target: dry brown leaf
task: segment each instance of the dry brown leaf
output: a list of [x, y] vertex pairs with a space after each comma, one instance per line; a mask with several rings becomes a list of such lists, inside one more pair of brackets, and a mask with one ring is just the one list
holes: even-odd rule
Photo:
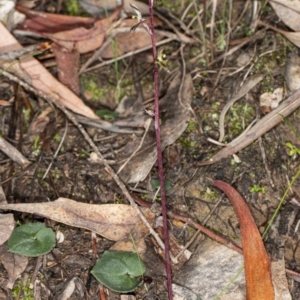
[[[81, 115], [83, 115], [89, 118], [99, 119], [97, 115], [88, 107], [83, 103], [83, 101], [67, 88], [53, 77], [35, 58], [29, 58], [20, 62], [20, 72], [17, 76], [43, 93], [47, 95], [50, 94], [54, 96], [60, 104]], [[17, 41], [5, 27], [1, 22], [0, 24], [0, 53], [18, 49], [20, 50], [21, 46]], [[9, 72], [12, 68], [8, 70]]]
[[114, 241], [118, 241], [131, 231], [135, 224], [140, 220], [134, 208], [130, 205], [116, 204], [105, 204], [101, 205], [82, 203], [66, 198], [59, 198], [53, 202], [39, 203], [17, 204], [1, 204], [0, 209], [18, 211], [35, 214], [47, 218], [72, 226], [87, 229], [93, 231], [106, 238]]
[[8, 252], [8, 247], [6, 243], [0, 246], [0, 259], [2, 263], [8, 274], [9, 278], [6, 286], [8, 289], [12, 289], [14, 285], [15, 280], [20, 276], [25, 269], [28, 263], [28, 257], [22, 256]]
[[270, 262], [268, 255], [266, 251], [260, 234], [249, 210], [244, 200], [236, 190], [228, 184], [221, 181], [215, 180], [213, 183], [226, 194], [233, 206], [239, 221], [242, 239], [243, 250], [245, 271], [247, 300], [274, 300], [274, 289], [272, 284]]
[[15, 223], [13, 214], [0, 214], [0, 245], [1, 245], [7, 241], [15, 227]]
[[277, 0], [275, 1], [269, 1], [270, 4], [282, 22], [284, 22], [287, 26], [295, 31], [300, 31], [300, 24], [299, 20], [300, 16], [300, 1], [298, 0]]
[[55, 53], [55, 58], [57, 66], [58, 77], [59, 81], [67, 87], [77, 95], [81, 94], [80, 93], [80, 83], [79, 76], [80, 56], [79, 52], [75, 49], [69, 50], [57, 44], [53, 43], [52, 48], [54, 55]]
[[[45, 13], [39, 13], [39, 18], [35, 23], [35, 18], [31, 18], [31, 23], [23, 25], [26, 29], [31, 30], [44, 36], [47, 37], [57, 44], [61, 46], [70, 51], [76, 49], [80, 53], [86, 53], [95, 50], [101, 46], [106, 35], [107, 30], [115, 19], [119, 16], [121, 9], [119, 6], [108, 18], [95, 21], [96, 20], [92, 20], [92, 24], [90, 24], [90, 20], [86, 20], [86, 23], [90, 26], [81, 26], [85, 18], [69, 17], [61, 16], [61, 22], [60, 27], [53, 28], [51, 23], [49, 28], [47, 27], [49, 14]], [[65, 18], [72, 24], [72, 28], [67, 30], [59, 30], [59, 28], [63, 28], [63, 19]], [[43, 25], [43, 30], [38, 30], [37, 27]], [[75, 22], [71, 22], [71, 18], [74, 18]], [[30, 10], [22, 10], [25, 11], [32, 13]], [[80, 23], [76, 26], [76, 20]], [[50, 14], [51, 18], [54, 15]], [[69, 22], [66, 26], [69, 26]]]
[[[146, 250], [145, 238], [149, 233], [149, 231], [147, 227], [141, 219], [135, 224], [135, 225], [132, 229], [129, 234], [128, 234], [122, 239], [116, 242], [110, 249], [111, 250], [126, 251], [137, 252], [143, 259], [143, 256]], [[155, 214], [149, 209], [144, 210], [144, 214], [150, 224], [153, 224], [155, 218]]]
[[16, 5], [16, 9], [23, 14], [28, 18], [19, 26], [20, 29], [37, 31], [38, 32], [46, 32], [51, 33], [69, 30], [73, 29], [80, 26], [88, 28], [94, 25], [95, 19], [82, 17], [61, 15], [62, 14], [55, 14], [32, 10], [20, 5]]
[[[160, 100], [161, 124], [161, 137], [162, 149], [176, 141], [184, 131], [186, 128], [191, 115], [189, 106], [190, 106], [193, 94], [193, 83], [190, 74], [187, 74], [182, 80], [182, 74], [178, 73], [174, 78], [169, 87], [165, 96]], [[154, 126], [149, 131], [142, 145], [135, 155], [129, 161], [120, 173], [120, 175], [124, 181], [132, 183], [142, 181], [145, 179], [156, 161], [157, 157], [157, 153]], [[125, 160], [118, 164], [118, 168], [122, 166], [128, 157], [140, 146], [141, 138], [137, 138], [127, 145], [124, 151]], [[182, 101], [178, 95], [181, 83], [183, 84], [181, 93]]]
[[13, 146], [9, 143], [2, 137], [0, 135], [0, 150], [3, 152], [15, 162], [20, 165], [20, 166], [25, 167], [31, 164], [31, 162], [26, 158]]
[[[139, 31], [130, 32], [130, 28], [136, 24], [136, 19], [125, 19], [118, 28], [121, 32], [116, 34], [112, 41], [109, 45], [105, 47], [101, 53], [101, 57], [106, 59], [118, 56], [128, 52], [143, 48], [151, 44], [151, 38], [148, 32], [141, 26], [141, 30]], [[156, 32], [155, 39], [157, 43], [164, 38], [159, 32]], [[162, 22], [158, 18], [154, 18], [154, 26], [161, 26]], [[149, 18], [145, 18], [146, 21], [149, 25]]]

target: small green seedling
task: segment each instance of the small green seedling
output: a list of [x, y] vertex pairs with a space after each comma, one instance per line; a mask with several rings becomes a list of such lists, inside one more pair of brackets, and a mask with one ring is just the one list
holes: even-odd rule
[[109, 110], [103, 109], [101, 110], [97, 110], [96, 113], [99, 117], [105, 120], [109, 121], [113, 121], [117, 119], [119, 114], [116, 112]]
[[46, 228], [45, 224], [41, 223], [28, 223], [15, 228], [8, 240], [8, 248], [10, 252], [25, 256], [32, 257], [37, 257], [49, 253], [56, 244], [55, 234], [50, 228]]
[[300, 148], [295, 147], [292, 143], [288, 142], [286, 142], [285, 145], [286, 146], [289, 148], [289, 156], [294, 157], [298, 155], [300, 155]]
[[265, 192], [265, 187], [261, 187], [257, 185], [253, 185], [250, 190], [250, 194], [251, 193], [259, 192], [264, 194]]
[[105, 251], [101, 258], [97, 260], [96, 264], [91, 272], [93, 275], [99, 282], [113, 291], [121, 293], [128, 293], [134, 291], [137, 287], [141, 285], [143, 281], [141, 277], [145, 272], [146, 268], [144, 264], [137, 253], [132, 252], [116, 251]]

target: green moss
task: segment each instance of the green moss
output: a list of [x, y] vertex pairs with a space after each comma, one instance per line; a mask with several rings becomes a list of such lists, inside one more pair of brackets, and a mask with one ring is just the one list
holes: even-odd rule
[[193, 120], [190, 120], [187, 127], [186, 132], [190, 133], [191, 132], [195, 132], [197, 129], [197, 121], [192, 119]]
[[263, 195], [266, 191], [265, 187], [262, 187], [257, 185], [253, 185], [250, 189], [249, 192], [252, 193], [256, 193], [254, 192], [259, 193], [263, 193]]
[[94, 100], [97, 100], [102, 97], [103, 99], [105, 96], [105, 92], [103, 89], [99, 88], [97, 81], [96, 76], [83, 74], [82, 76], [81, 74], [81, 81], [83, 85], [85, 91], [91, 92], [93, 101]]
[[192, 141], [190, 137], [188, 136], [181, 136], [179, 139], [180, 144], [185, 148], [193, 148], [197, 146], [198, 142], [196, 141]]
[[65, 7], [68, 15], [75, 16], [79, 16], [80, 14], [80, 8], [79, 4], [77, 0], [67, 0], [65, 3]]
[[33, 289], [30, 288], [30, 282], [31, 282], [30, 278], [28, 278], [25, 285], [22, 285], [22, 283], [20, 280], [18, 281], [17, 282], [12, 290], [12, 293], [13, 299], [32, 300], [34, 300], [34, 293]]
[[225, 119], [225, 123], [228, 128], [228, 129], [229, 134], [236, 136], [240, 135], [245, 129], [244, 127], [248, 127], [246, 126], [251, 123], [251, 121], [255, 116], [255, 112], [254, 108], [246, 103], [235, 103], [231, 108]]

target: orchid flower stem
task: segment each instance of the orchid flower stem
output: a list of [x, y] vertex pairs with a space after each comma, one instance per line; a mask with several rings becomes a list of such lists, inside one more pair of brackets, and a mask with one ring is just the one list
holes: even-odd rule
[[167, 212], [166, 197], [164, 181], [163, 162], [162, 157], [161, 138], [160, 133], [159, 110], [159, 84], [158, 80], [159, 80], [158, 74], [159, 68], [156, 62], [157, 56], [157, 52], [155, 39], [155, 35], [153, 15], [153, 0], [149, 0], [150, 29], [152, 33], [151, 37], [153, 53], [154, 62], [154, 95], [155, 119], [155, 131], [156, 135], [157, 155], [158, 169], [160, 185], [160, 190], [162, 203], [163, 228], [165, 251], [165, 264], [167, 277], [167, 281], [168, 299], [173, 300], [172, 285], [170, 255], [169, 237], [168, 230]]

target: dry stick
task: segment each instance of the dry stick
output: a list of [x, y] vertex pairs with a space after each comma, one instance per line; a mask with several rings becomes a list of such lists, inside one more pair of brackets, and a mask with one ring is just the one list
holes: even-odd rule
[[[167, 212], [167, 213], [169, 217], [173, 218], [174, 219], [180, 220], [197, 229], [212, 239], [224, 245], [237, 252], [241, 254], [243, 254], [243, 250], [237, 245], [216, 233], [202, 225], [192, 220], [191, 218], [180, 215], [177, 214], [170, 211]], [[140, 198], [135, 195], [133, 195], [133, 197], [137, 203], [138, 203], [142, 206], [146, 207], [151, 208], [152, 204], [151, 203]], [[161, 210], [161, 207], [157, 207], [158, 210]]]
[[13, 160], [15, 162], [21, 166], [24, 167], [28, 166], [30, 163], [30, 161], [26, 158], [13, 146], [9, 143], [2, 137], [0, 135], [0, 150]]
[[[191, 244], [192, 244], [202, 231], [198, 228], [196, 232], [190, 239], [177, 255], [176, 258], [178, 259]], [[222, 199], [219, 199], [216, 204], [215, 204], [210, 212], [206, 217], [203, 222], [203, 226], [206, 225], [206, 224], [212, 215], [219, 205], [221, 203]]]
[[[0, 72], [5, 76], [11, 80], [19, 84], [26, 89], [30, 91], [49, 102], [55, 104], [58, 108], [62, 110], [70, 121], [77, 127], [91, 147], [98, 156], [100, 160], [105, 166], [106, 170], [115, 181], [118, 185], [125, 196], [130, 203], [135, 209], [138, 215], [147, 227], [152, 235], [156, 240], [159, 245], [162, 249], [165, 249], [164, 243], [159, 236], [153, 229], [145, 217], [140, 210], [138, 206], [134, 201], [132, 197], [129, 193], [125, 185], [119, 178], [103, 156], [100, 152], [80, 123], [79, 124], [74, 115], [70, 112], [62, 105], [56, 101], [59, 95], [46, 95], [44, 94], [27, 83], [21, 80], [17, 77], [7, 72], [0, 68]], [[171, 255], [172, 262], [177, 263], [177, 260]]]
[[126, 161], [118, 170], [116, 174], [118, 175], [129, 162], [132, 159], [142, 146], [149, 130], [150, 125], [152, 120], [151, 119], [147, 119], [145, 129], [145, 131], [141, 140], [138, 146], [135, 151], [134, 151]]
[[[92, 70], [101, 68], [102, 67], [110, 64], [120, 60], [134, 55], [145, 51], [151, 49], [152, 46], [150, 45], [148, 46], [146, 46], [140, 49], [129, 52], [116, 58], [110, 59], [91, 67], [85, 69], [84, 72], [87, 72]], [[169, 37], [161, 41], [157, 42], [157, 45], [163, 45], [168, 43], [174, 40], [178, 40], [177, 36], [174, 34], [167, 34], [171, 37]]]
[[[166, 197], [164, 181], [163, 163], [162, 158], [161, 138], [160, 131], [159, 108], [159, 90], [158, 65], [156, 62], [154, 65], [154, 95], [155, 117], [155, 127], [156, 139], [157, 157], [158, 169], [160, 185], [160, 191], [162, 202], [163, 230], [165, 250], [165, 265], [166, 269], [167, 281], [168, 299], [171, 300], [173, 299], [172, 284], [172, 277], [171, 273], [169, 236], [168, 230], [167, 209]], [[153, 13], [153, 0], [149, 0], [149, 9], [151, 34], [151, 38], [153, 53], [153, 59], [156, 60], [157, 58], [157, 54], [155, 36], [154, 22]]]
[[58, 146], [56, 151], [53, 156], [51, 161], [43, 177], [42, 178], [43, 181], [45, 179], [53, 164], [54, 160], [57, 156], [65, 140], [67, 133], [68, 126], [68, 122], [66, 120], [65, 127], [65, 128], [63, 136]]

